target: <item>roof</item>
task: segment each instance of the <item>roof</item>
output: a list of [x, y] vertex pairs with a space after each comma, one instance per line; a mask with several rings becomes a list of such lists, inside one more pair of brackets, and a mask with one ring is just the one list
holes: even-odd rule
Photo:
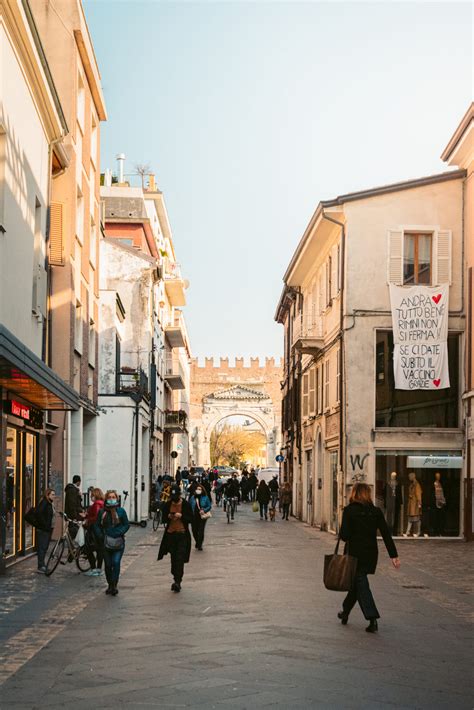
[[448, 143], [441, 156], [441, 160], [448, 162], [451, 156], [464, 136], [469, 127], [474, 121], [474, 102], [472, 102], [460, 122], [454, 133]]

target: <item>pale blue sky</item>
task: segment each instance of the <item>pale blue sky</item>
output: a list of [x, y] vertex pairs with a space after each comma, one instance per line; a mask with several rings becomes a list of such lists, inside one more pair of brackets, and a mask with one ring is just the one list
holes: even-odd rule
[[260, 356], [281, 354], [283, 332], [272, 320], [281, 290], [283, 272], [318, 202], [341, 193], [446, 170], [439, 157], [472, 97], [472, 11], [470, 3], [425, 3], [171, 2], [127, 0], [85, 0], [85, 9], [100, 68], [109, 118], [102, 128], [102, 167], [116, 168], [115, 153], [125, 152], [128, 172], [135, 163], [150, 163], [166, 199], [179, 260], [190, 283], [186, 316], [194, 355]]

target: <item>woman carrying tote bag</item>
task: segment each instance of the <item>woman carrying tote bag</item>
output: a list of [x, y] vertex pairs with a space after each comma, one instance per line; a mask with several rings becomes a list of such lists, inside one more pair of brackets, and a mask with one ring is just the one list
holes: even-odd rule
[[343, 603], [343, 609], [338, 615], [343, 625], [347, 624], [349, 615], [357, 600], [365, 618], [369, 621], [369, 625], [365, 630], [370, 633], [377, 633], [379, 614], [369, 584], [367, 575], [375, 573], [378, 557], [377, 530], [381, 534], [393, 565], [397, 570], [400, 566], [397, 550], [382, 512], [379, 508], [375, 507], [372, 501], [370, 486], [364, 483], [356, 483], [352, 489], [349, 505], [344, 508], [340, 537], [346, 544], [346, 553], [357, 560], [357, 569], [354, 582]]

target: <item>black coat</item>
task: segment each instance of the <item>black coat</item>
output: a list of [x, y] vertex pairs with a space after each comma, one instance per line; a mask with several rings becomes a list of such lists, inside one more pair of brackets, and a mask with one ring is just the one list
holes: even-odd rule
[[36, 508], [36, 527], [41, 530], [47, 532], [51, 532], [53, 525], [53, 506], [47, 499], [43, 497], [38, 504]]
[[398, 557], [397, 549], [391, 536], [382, 511], [373, 505], [353, 502], [344, 508], [340, 535], [341, 539], [347, 543], [345, 550], [348, 554], [358, 559], [358, 571], [368, 574], [374, 574], [376, 569], [378, 556], [377, 531], [380, 531], [390, 558]]
[[160, 560], [170, 552], [169, 545], [170, 538], [175, 534], [184, 534], [186, 539], [186, 552], [184, 561], [189, 562], [191, 551], [191, 536], [189, 530], [189, 526], [193, 520], [193, 512], [190, 503], [184, 499], [182, 502], [182, 517], [181, 519], [185, 528], [185, 533], [168, 533], [168, 529], [170, 522], [169, 516], [171, 504], [171, 500], [164, 504], [162, 511], [162, 520], [166, 527], [161, 542], [157, 559]]
[[65, 492], [64, 513], [72, 520], [78, 520], [80, 515], [84, 510], [82, 504], [82, 497], [80, 492], [76, 485], [70, 483], [65, 487]]

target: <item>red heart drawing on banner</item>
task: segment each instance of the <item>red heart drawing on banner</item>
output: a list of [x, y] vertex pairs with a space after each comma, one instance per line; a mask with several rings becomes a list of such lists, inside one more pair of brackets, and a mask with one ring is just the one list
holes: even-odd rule
[[433, 379], [433, 385], [434, 383], [435, 387], [439, 387], [441, 380], [439, 379], [435, 379], [434, 381]]
[[439, 294], [435, 296], [432, 296], [432, 300], [436, 303], [434, 304], [438, 304], [442, 296], [442, 294]]

